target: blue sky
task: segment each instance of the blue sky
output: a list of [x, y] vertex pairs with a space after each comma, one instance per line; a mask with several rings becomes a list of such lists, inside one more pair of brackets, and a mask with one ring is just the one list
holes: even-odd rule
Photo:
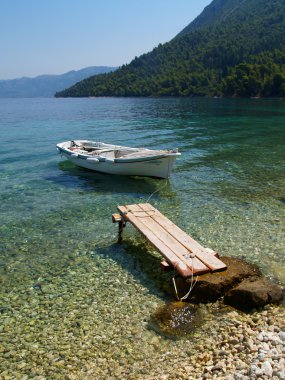
[[42, 74], [59, 74], [72, 70], [76, 70], [89, 66], [118, 66], [128, 63], [135, 57], [152, 50], [156, 45], [169, 41], [194, 19], [212, 0], [0, 0], [0, 49], [1, 53], [0, 68], [0, 79], [10, 79], [25, 76], [33, 77]]

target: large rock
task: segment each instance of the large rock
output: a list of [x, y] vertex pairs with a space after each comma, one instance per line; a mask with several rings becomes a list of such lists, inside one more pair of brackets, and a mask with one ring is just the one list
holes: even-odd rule
[[[227, 266], [226, 270], [219, 272], [209, 273], [199, 276], [191, 293], [189, 299], [193, 301], [202, 302], [213, 302], [224, 296], [226, 292], [236, 286], [243, 280], [247, 278], [256, 278], [261, 276], [260, 270], [254, 265], [239, 259], [227, 257], [222, 257], [221, 259]], [[187, 293], [191, 284], [191, 279], [176, 278], [176, 284], [179, 296], [180, 297]]]
[[282, 300], [284, 296], [284, 291], [281, 287], [277, 285], [272, 283], [264, 277], [260, 278], [243, 280], [239, 285], [230, 290], [225, 294], [224, 301], [227, 304], [239, 309], [244, 310], [249, 310], [253, 308], [261, 307], [269, 303], [276, 303]]
[[[178, 295], [180, 299], [188, 292], [191, 285], [191, 281], [194, 280], [195, 284], [187, 299], [189, 301], [198, 303], [203, 302], [214, 302], [219, 299], [223, 299], [225, 303], [241, 310], [248, 310], [266, 305], [266, 304], [280, 302], [284, 297], [284, 288], [272, 283], [263, 276], [257, 266], [236, 258], [222, 257], [221, 259], [227, 266], [226, 270], [219, 272], [209, 273], [199, 276], [197, 280], [189, 278], [185, 279], [181, 277], [177, 277], [175, 281]], [[175, 296], [177, 296], [172, 284], [167, 289]]]

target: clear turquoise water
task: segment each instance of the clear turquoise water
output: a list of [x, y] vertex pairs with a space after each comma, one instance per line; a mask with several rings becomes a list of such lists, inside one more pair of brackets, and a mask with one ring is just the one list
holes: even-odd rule
[[[156, 190], [150, 201], [171, 219], [204, 245], [218, 250], [221, 255], [242, 256], [259, 265], [265, 274], [285, 285], [284, 233], [285, 228], [285, 100], [163, 99], [101, 99], [0, 99], [1, 163], [0, 195], [1, 199], [0, 295], [4, 342], [8, 353], [0, 365], [0, 373], [31, 373], [34, 361], [29, 339], [36, 343], [40, 352], [38, 359], [44, 368], [50, 365], [60, 345], [70, 344], [72, 354], [82, 339], [77, 337], [71, 342], [64, 327], [55, 328], [60, 321], [72, 325], [85, 314], [88, 329], [94, 332], [92, 343], [94, 358], [95, 347], [113, 355], [115, 351], [105, 347], [107, 343], [114, 339], [118, 357], [124, 362], [119, 366], [126, 368], [145, 359], [135, 356], [144, 349], [130, 336], [139, 336], [140, 344], [149, 350], [150, 339], [162, 339], [153, 348], [157, 355], [174, 344], [158, 337], [146, 327], [147, 317], [159, 305], [169, 299], [160, 290], [161, 276], [158, 270], [159, 259], [130, 225], [125, 232], [125, 244], [116, 246], [117, 227], [111, 223], [111, 214], [115, 212], [117, 204], [128, 204], [145, 201]], [[143, 146], [153, 148], [179, 148], [182, 154], [175, 167], [169, 182], [145, 178], [127, 178], [96, 174], [74, 166], [57, 155], [55, 147], [57, 142], [81, 138], [133, 146]], [[108, 368], [104, 360], [97, 365], [99, 379]], [[70, 363], [71, 368], [83, 367], [79, 356], [77, 363]], [[127, 350], [131, 351], [125, 364], [121, 354]], [[47, 345], [47, 336], [52, 336], [55, 343]], [[101, 338], [99, 348], [95, 345], [97, 333]], [[55, 369], [50, 378], [57, 378]], [[44, 325], [48, 331], [42, 336]], [[124, 315], [124, 324], [118, 315]]]

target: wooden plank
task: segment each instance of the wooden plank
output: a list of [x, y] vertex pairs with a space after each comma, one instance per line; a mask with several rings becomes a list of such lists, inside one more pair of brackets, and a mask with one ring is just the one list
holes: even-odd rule
[[218, 252], [215, 251], [210, 248], [204, 248], [205, 250], [206, 251], [211, 254], [218, 258], [219, 258], [219, 256]]
[[126, 205], [127, 209], [131, 211], [136, 216], [149, 228], [153, 231], [158, 238], [179, 257], [179, 259], [191, 268], [194, 274], [203, 273], [208, 272], [208, 267], [195, 257], [190, 257], [191, 253], [174, 237], [167, 232], [164, 228], [153, 219], [151, 215], [154, 215], [153, 211], [145, 212], [141, 209], [140, 205]]
[[166, 261], [165, 260], [161, 261], [160, 265], [163, 270], [167, 270], [171, 269], [171, 265]]
[[112, 222], [115, 223], [120, 222], [122, 219], [121, 215], [119, 214], [112, 214]]
[[188, 250], [184, 247], [174, 238], [150, 217], [149, 213], [145, 212], [137, 205], [127, 205], [126, 207], [128, 211], [127, 217], [130, 213], [142, 223], [150, 230], [151, 230], [160, 241], [177, 256], [178, 259], [186, 265], [192, 270], [194, 274], [198, 274], [205, 273], [209, 271], [207, 266], [202, 263], [201, 261], [194, 257], [190, 259], [190, 254]]
[[204, 250], [204, 247], [201, 245], [195, 240], [188, 235], [175, 224], [161, 213], [150, 204], [146, 203], [147, 204], [139, 204], [141, 208], [145, 210], [146, 211], [153, 212], [153, 216], [155, 216], [158, 221], [158, 223], [160, 218], [161, 222], [166, 224], [167, 225], [167, 229], [172, 228], [176, 229], [179, 233], [182, 233], [189, 237], [189, 241], [191, 242], [192, 247], [187, 248], [192, 251], [195, 249], [199, 249]]
[[175, 268], [182, 276], [187, 277], [191, 276], [192, 272], [190, 268], [185, 264], [183, 262], [179, 262], [178, 258], [173, 251], [163, 244], [149, 228], [143, 224], [139, 218], [135, 217], [132, 213], [128, 213], [126, 206], [118, 206], [118, 209], [124, 219], [134, 225], [150, 242], [166, 259], [170, 261]]
[[197, 242], [162, 214], [150, 204], [139, 204], [140, 208], [151, 215], [151, 212], [153, 212], [151, 218], [155, 220], [159, 224], [171, 235], [177, 239], [182, 245], [197, 256], [197, 258], [213, 271], [222, 270], [227, 268], [225, 264], [220, 260], [212, 254], [211, 254], [206, 250]]
[[192, 271], [185, 263], [181, 262], [175, 253], [160, 240], [158, 236], [146, 225], [142, 221], [143, 218], [139, 218], [134, 215], [130, 212], [127, 212], [127, 208], [123, 206], [119, 206], [118, 209], [121, 213], [123, 210], [123, 216], [124, 220], [128, 221], [134, 225], [151, 243], [165, 258], [171, 262], [174, 267], [179, 271], [179, 267], [183, 268], [184, 273], [186, 268], [188, 273], [187, 276], [192, 275]]

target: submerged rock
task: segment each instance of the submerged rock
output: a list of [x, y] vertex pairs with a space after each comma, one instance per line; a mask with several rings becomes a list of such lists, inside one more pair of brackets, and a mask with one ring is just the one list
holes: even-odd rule
[[188, 334], [201, 324], [202, 320], [202, 313], [199, 309], [197, 305], [192, 304], [183, 302], [174, 302], [162, 306], [152, 315], [149, 323], [150, 327], [161, 334], [170, 338], [178, 338]]

